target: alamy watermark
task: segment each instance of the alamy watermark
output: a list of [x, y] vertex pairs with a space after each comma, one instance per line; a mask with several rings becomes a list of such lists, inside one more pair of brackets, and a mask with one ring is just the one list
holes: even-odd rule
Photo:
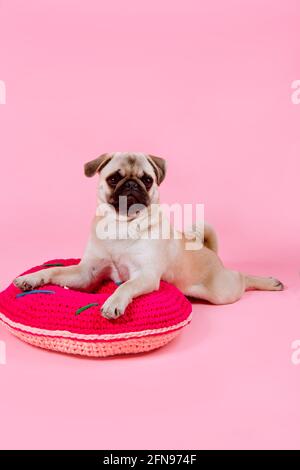
[[291, 96], [291, 100], [293, 104], [298, 105], [300, 104], [300, 80], [294, 80], [291, 85], [291, 88], [295, 91], [293, 91]]
[[0, 365], [5, 365], [6, 363], [6, 344], [5, 342], [0, 340]]
[[291, 357], [291, 361], [293, 365], [300, 365], [300, 340], [294, 340], [291, 345], [291, 347], [293, 350]]
[[[0, 80], [0, 105], [5, 105], [6, 103], [6, 85], [4, 81], [2, 80]], [[6, 363], [6, 344], [4, 341], [0, 340], [0, 365], [5, 365]]]
[[[6, 85], [4, 81], [2, 80], [0, 80], [0, 105], [2, 105], [6, 104]], [[6, 363], [6, 344], [5, 342], [0, 340], [0, 365], [5, 365]]]
[[[152, 204], [148, 207], [141, 204], [134, 204], [127, 208], [127, 196], [120, 196], [119, 201], [119, 211], [117, 212], [111, 204], [101, 203], [98, 205], [96, 214], [99, 219], [96, 228], [96, 233], [99, 240], [109, 240], [144, 239], [156, 240], [160, 239], [167, 240], [169, 239], [184, 240], [186, 250], [198, 250], [203, 247], [205, 226], [204, 221], [204, 204], [198, 204], [194, 205], [190, 204]], [[192, 222], [196, 219], [196, 223]]]
[[0, 80], [0, 105], [5, 105], [6, 103], [6, 85], [4, 81], [2, 80]]

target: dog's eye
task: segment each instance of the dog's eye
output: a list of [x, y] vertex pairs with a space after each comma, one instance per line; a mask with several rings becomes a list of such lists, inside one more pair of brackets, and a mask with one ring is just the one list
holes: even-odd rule
[[145, 174], [144, 176], [143, 174], [142, 181], [147, 189], [150, 189], [153, 183], [153, 178], [150, 176]]
[[119, 172], [116, 172], [108, 177], [106, 181], [111, 186], [116, 186], [118, 183], [122, 178], [122, 177]]

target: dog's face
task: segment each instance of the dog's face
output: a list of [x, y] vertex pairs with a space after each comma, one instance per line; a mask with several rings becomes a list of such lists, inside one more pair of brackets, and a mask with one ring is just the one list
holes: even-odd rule
[[98, 172], [100, 176], [99, 183], [99, 193], [98, 195], [100, 202], [111, 204], [119, 213], [130, 215], [144, 207], [146, 208], [151, 204], [159, 202], [158, 187], [165, 177], [166, 171], [166, 162], [162, 158], [142, 153], [118, 153], [104, 154], [90, 162], [86, 163], [85, 168], [85, 175], [89, 177], [93, 176]]

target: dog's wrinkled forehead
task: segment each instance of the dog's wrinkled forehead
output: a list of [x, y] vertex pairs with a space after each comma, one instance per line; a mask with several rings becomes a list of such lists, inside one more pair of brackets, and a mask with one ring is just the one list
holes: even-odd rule
[[153, 167], [145, 155], [140, 153], [124, 153], [119, 152], [112, 154], [110, 162], [107, 166], [106, 171], [114, 171], [119, 170], [123, 176], [141, 178], [145, 172], [155, 177], [155, 172]]
[[114, 153], [106, 153], [93, 160], [86, 163], [84, 167], [85, 175], [91, 177], [98, 173], [105, 178], [113, 171], [118, 171], [125, 177], [142, 177], [144, 173], [150, 174], [159, 186], [165, 178], [166, 170], [166, 161], [160, 157], [157, 157], [149, 154], [139, 153], [132, 153], [116, 152]]

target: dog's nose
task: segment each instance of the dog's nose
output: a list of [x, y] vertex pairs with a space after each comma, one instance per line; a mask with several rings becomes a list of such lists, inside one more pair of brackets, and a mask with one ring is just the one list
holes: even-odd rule
[[136, 181], [132, 180], [128, 180], [124, 185], [125, 188], [129, 190], [137, 190], [138, 188], [138, 183]]

